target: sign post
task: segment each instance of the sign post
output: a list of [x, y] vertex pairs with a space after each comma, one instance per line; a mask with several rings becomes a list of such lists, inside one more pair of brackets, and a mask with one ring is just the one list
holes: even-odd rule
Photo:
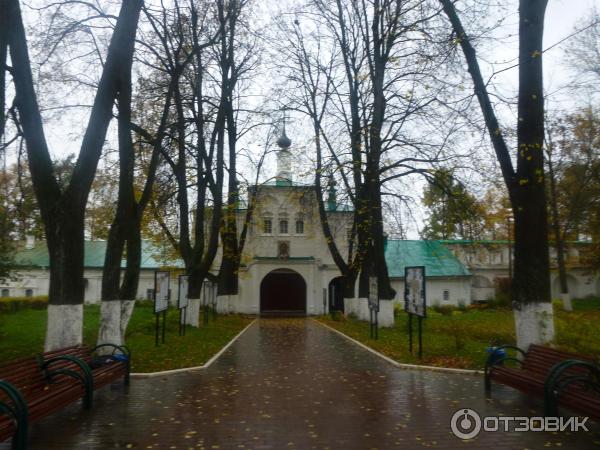
[[417, 266], [413, 267], [405, 267], [405, 275], [404, 279], [405, 283], [404, 297], [405, 301], [405, 310], [408, 314], [409, 351], [412, 353], [413, 349], [412, 322], [413, 315], [418, 317], [418, 347], [419, 345], [418, 356], [420, 360], [422, 357], [422, 321], [426, 316], [426, 303], [425, 266]]
[[180, 312], [180, 319], [179, 336], [185, 336], [186, 327], [185, 327], [187, 311], [188, 301], [188, 285], [189, 277], [186, 275], [179, 275], [178, 280], [178, 308]]
[[204, 280], [202, 286], [202, 294], [203, 316], [203, 324], [206, 325], [208, 324], [208, 280]]
[[378, 280], [376, 276], [370, 276], [369, 279], [369, 299], [370, 321], [370, 337], [373, 338], [378, 339], [378, 315], [380, 304], [379, 306], [378, 287]]
[[168, 306], [170, 290], [169, 288], [170, 276], [169, 272], [163, 271], [155, 271], [154, 284], [154, 312], [156, 316], [155, 339], [155, 346], [159, 346], [159, 317], [162, 313], [163, 318], [162, 335], [162, 343], [165, 344], [166, 316]]

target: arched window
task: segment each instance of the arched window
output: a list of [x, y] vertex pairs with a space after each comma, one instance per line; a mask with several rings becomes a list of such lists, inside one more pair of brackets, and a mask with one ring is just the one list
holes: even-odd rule
[[4, 287], [1, 291], [1, 297], [8, 297], [10, 296], [10, 292], [9, 289], [5, 288]]
[[268, 234], [272, 234], [272, 220], [267, 218], [263, 220], [263, 233]]
[[296, 222], [295, 226], [295, 230], [296, 234], [304, 234], [304, 221], [301, 219], [297, 219]]
[[25, 296], [28, 297], [32, 297], [33, 295], [33, 290], [31, 289], [26, 289], [25, 292]]
[[279, 233], [282, 234], [288, 234], [288, 221], [286, 220], [280, 220], [279, 225]]

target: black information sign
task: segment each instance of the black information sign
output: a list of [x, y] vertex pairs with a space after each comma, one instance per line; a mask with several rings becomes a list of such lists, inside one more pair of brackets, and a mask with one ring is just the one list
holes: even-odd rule
[[405, 275], [404, 279], [405, 285], [404, 295], [405, 305], [404, 309], [408, 314], [409, 349], [412, 354], [413, 347], [412, 324], [412, 317], [417, 315], [418, 321], [418, 341], [419, 347], [418, 354], [420, 359], [422, 356], [422, 319], [426, 317], [426, 279], [424, 266], [416, 266], [414, 267], [405, 267]]

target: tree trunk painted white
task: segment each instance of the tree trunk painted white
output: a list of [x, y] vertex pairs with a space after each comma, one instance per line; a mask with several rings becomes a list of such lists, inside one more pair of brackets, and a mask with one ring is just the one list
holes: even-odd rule
[[562, 293], [561, 292], [560, 297], [562, 301], [563, 309], [566, 311], [573, 311], [572, 301], [570, 293]]
[[[118, 345], [122, 345], [121, 320], [121, 300], [112, 300], [110, 301], [101, 301], [101, 312], [100, 325], [97, 343], [98, 345], [108, 343]], [[107, 349], [106, 352], [112, 352], [112, 349]]]
[[125, 338], [126, 333], [129, 322], [133, 313], [134, 308], [135, 304], [135, 300], [122, 300], [121, 303], [121, 316], [120, 323], [121, 341], [124, 345], [126, 343]]
[[83, 303], [76, 305], [48, 305], [47, 310], [47, 324], [45, 344], [45, 351], [48, 351], [70, 346], [82, 344], [83, 313]]
[[199, 319], [201, 304], [201, 299], [189, 299], [186, 314], [186, 324], [195, 327], [199, 327]]
[[225, 295], [217, 297], [216, 309], [218, 313], [223, 314], [227, 314], [231, 313], [234, 308], [232, 308], [232, 296], [235, 300], [238, 296], [236, 295]]
[[380, 309], [378, 315], [378, 327], [381, 328], [393, 327], [395, 319], [394, 314], [394, 302], [391, 300], [380, 300]]
[[531, 344], [546, 344], [554, 340], [554, 325], [552, 304], [548, 302], [540, 303], [519, 303], [515, 302], [513, 305], [517, 342], [517, 346], [526, 352]]

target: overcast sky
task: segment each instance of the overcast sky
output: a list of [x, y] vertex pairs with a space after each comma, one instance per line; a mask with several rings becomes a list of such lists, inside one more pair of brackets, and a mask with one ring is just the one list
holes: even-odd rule
[[[593, 7], [600, 9], [600, 0], [549, 0], [545, 23], [544, 48], [548, 48], [573, 33], [574, 27], [584, 21]], [[518, 21], [518, 0], [507, 0], [508, 5], [512, 5], [512, 15], [508, 16], [504, 27], [499, 31], [501, 38], [513, 34], [512, 38], [493, 43], [493, 47], [489, 48], [491, 55], [487, 60], [494, 63], [493, 70], [497, 71], [505, 67], [513, 65], [518, 55], [518, 50], [516, 34]], [[564, 48], [567, 43], [563, 43], [544, 54], [544, 60], [546, 92], [553, 92], [559, 87], [566, 85], [573, 76], [564, 62]], [[77, 152], [79, 148], [79, 139], [74, 139], [70, 142], [65, 142], [65, 126], [48, 125], [46, 131], [52, 152], [55, 155]], [[504, 93], [510, 96], [516, 95], [518, 70], [516, 67], [503, 73], [494, 79], [495, 84]], [[573, 100], [565, 93], [559, 92], [556, 96], [557, 106], [567, 108], [574, 105]], [[87, 116], [79, 116], [71, 126], [71, 130], [79, 129], [87, 120]], [[280, 3], [273, 1], [263, 3], [259, 0], [260, 9], [271, 10], [270, 6]], [[416, 239], [418, 224], [413, 224], [409, 237]], [[267, 176], [273, 176], [275, 169], [274, 160], [267, 164], [270, 172]], [[510, 127], [515, 126], [511, 117], [504, 117], [505, 126]], [[422, 219], [422, 211], [417, 213], [419, 223]], [[493, 71], [488, 66], [487, 75]], [[274, 154], [271, 159], [275, 159]]]

